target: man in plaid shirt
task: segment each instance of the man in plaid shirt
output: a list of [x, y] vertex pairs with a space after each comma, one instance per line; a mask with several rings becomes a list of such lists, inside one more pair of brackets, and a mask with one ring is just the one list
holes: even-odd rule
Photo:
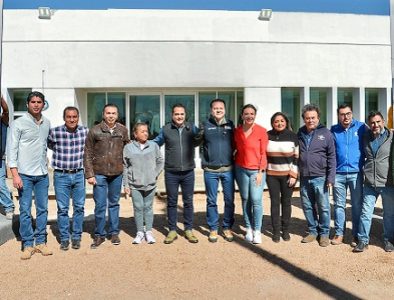
[[75, 107], [69, 106], [64, 109], [63, 113], [63, 117], [65, 124], [51, 129], [48, 138], [48, 148], [53, 150], [52, 163], [54, 170], [54, 183], [57, 205], [57, 220], [61, 243], [59, 248], [65, 251], [69, 249], [70, 237], [69, 209], [70, 197], [73, 197], [73, 219], [71, 240], [73, 249], [79, 249], [83, 225], [85, 197], [85, 182], [83, 166], [83, 160], [85, 141], [89, 129], [78, 124], [79, 120], [79, 110]]

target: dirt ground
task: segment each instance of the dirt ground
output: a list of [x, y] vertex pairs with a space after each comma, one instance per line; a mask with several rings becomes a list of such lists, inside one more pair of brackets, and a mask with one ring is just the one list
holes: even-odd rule
[[[373, 222], [371, 244], [366, 253], [354, 254], [348, 244], [323, 248], [316, 243], [301, 244], [300, 241], [305, 232], [306, 226], [297, 192], [294, 197], [291, 230], [291, 241], [276, 243], [271, 241], [270, 200], [265, 192], [264, 199], [264, 236], [262, 245], [250, 245], [243, 240], [244, 229], [242, 219], [240, 200], [236, 199], [236, 224], [234, 230], [236, 237], [232, 244], [221, 239], [216, 243], [209, 243], [207, 239], [208, 232], [205, 222], [205, 197], [202, 193], [195, 196], [195, 232], [200, 241], [196, 244], [189, 244], [182, 234], [171, 246], [162, 243], [166, 233], [165, 199], [157, 199], [155, 203], [155, 235], [158, 243], [151, 245], [145, 244], [137, 245], [130, 244], [136, 233], [130, 200], [121, 199], [121, 245], [115, 247], [108, 241], [95, 251], [89, 248], [94, 225], [93, 218], [93, 200], [87, 199], [85, 226], [80, 250], [61, 251], [56, 239], [57, 233], [55, 201], [50, 200], [48, 232], [48, 244], [55, 254], [47, 258], [36, 253], [29, 261], [20, 261], [20, 241], [13, 239], [0, 247], [0, 299], [187, 299], [324, 299], [328, 298], [351, 299], [389, 299], [393, 297], [394, 279], [394, 253], [385, 253], [382, 247], [382, 213], [380, 200]], [[346, 231], [346, 242], [350, 241], [350, 230]], [[223, 202], [220, 195], [220, 205], [222, 211]], [[349, 221], [346, 228], [352, 227]], [[183, 228], [182, 222], [178, 228]]]

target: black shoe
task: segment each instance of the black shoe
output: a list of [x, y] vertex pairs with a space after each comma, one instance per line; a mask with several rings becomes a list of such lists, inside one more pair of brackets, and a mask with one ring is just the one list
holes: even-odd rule
[[287, 231], [283, 231], [282, 235], [282, 239], [285, 241], [290, 241], [291, 238], [289, 232]]
[[67, 251], [69, 248], [69, 241], [62, 241], [60, 245], [60, 250]]
[[394, 250], [394, 245], [389, 241], [384, 241], [384, 250], [387, 252], [393, 252]]
[[118, 234], [115, 234], [111, 236], [111, 243], [114, 245], [119, 245], [121, 242], [119, 237]]
[[90, 247], [91, 249], [95, 249], [99, 247], [99, 246], [105, 242], [105, 238], [103, 237], [96, 236], [93, 241], [93, 242]]
[[359, 242], [355, 248], [354, 247], [353, 252], [357, 253], [364, 252], [364, 250], [368, 249], [368, 244], [365, 243], [361, 241], [359, 241]]
[[278, 243], [280, 242], [280, 235], [278, 232], [277, 234], [273, 234], [272, 239], [273, 242]]
[[72, 248], [75, 249], [80, 249], [80, 240], [72, 240]]

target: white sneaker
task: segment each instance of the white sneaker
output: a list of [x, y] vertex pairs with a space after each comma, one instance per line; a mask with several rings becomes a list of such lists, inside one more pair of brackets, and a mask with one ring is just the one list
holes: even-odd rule
[[253, 240], [253, 233], [251, 228], [247, 228], [246, 231], [245, 239], [246, 241], [251, 243]]
[[154, 244], [156, 241], [153, 235], [152, 231], [147, 231], [145, 234], [145, 238], [148, 244]]
[[144, 235], [144, 233], [139, 231], [138, 233], [137, 231], [137, 234], [134, 240], [133, 239], [133, 244], [139, 244], [143, 242], [145, 238]]
[[256, 230], [256, 231], [253, 232], [253, 244], [260, 244], [262, 243], [261, 232]]

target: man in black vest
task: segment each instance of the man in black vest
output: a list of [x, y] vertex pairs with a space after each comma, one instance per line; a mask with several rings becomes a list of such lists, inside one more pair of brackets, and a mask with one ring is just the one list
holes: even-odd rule
[[194, 170], [195, 166], [194, 155], [194, 148], [197, 144], [196, 139], [198, 135], [198, 128], [192, 123], [186, 121], [186, 108], [181, 104], [175, 104], [172, 108], [172, 122], [164, 126], [161, 130], [159, 134], [154, 140], [159, 146], [165, 145], [165, 183], [167, 195], [167, 213], [169, 229], [170, 230], [164, 241], [165, 244], [171, 244], [177, 237], [177, 212], [178, 192], [179, 186], [181, 186], [184, 210], [183, 214], [184, 218], [185, 238], [192, 243], [197, 243], [198, 239], [194, 235], [192, 231], [194, 210], [193, 205], [193, 200], [195, 177]]

